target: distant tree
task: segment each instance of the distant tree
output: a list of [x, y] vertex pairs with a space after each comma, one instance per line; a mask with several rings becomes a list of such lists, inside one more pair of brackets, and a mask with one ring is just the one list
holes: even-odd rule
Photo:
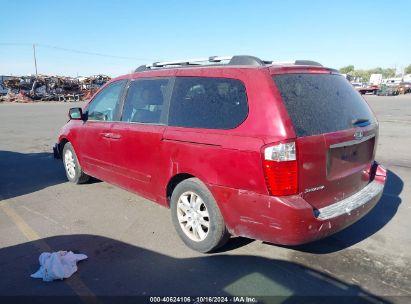
[[[368, 82], [370, 78], [371, 74], [382, 74], [383, 78], [388, 78], [395, 77], [396, 72], [396, 68], [385, 68], [377, 67], [372, 69], [364, 70], [355, 70], [353, 65], [351, 65], [344, 67], [340, 68], [340, 73], [349, 75], [358, 78], [362, 82]], [[410, 65], [406, 68], [405, 72], [406, 74], [411, 73], [411, 65]]]
[[383, 74], [383, 69], [380, 67], [376, 67], [378, 68], [371, 69], [370, 72], [372, 74]]
[[349, 74], [354, 71], [354, 67], [353, 65], [350, 65], [340, 68], [340, 73], [345, 74]]
[[385, 68], [387, 69], [382, 69], [382, 72], [383, 78], [388, 78], [395, 77], [396, 73], [396, 69], [394, 68]]
[[405, 68], [405, 74], [411, 74], [411, 64], [409, 65]]
[[354, 70], [351, 74], [352, 76], [360, 78], [360, 81], [363, 82], [368, 82], [371, 74], [371, 70]]

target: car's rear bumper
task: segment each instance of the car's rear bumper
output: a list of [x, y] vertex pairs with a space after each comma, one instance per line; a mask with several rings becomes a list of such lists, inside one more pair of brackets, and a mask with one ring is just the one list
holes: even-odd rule
[[386, 179], [386, 170], [376, 163], [375, 175], [370, 183], [363, 189], [357, 193], [343, 200], [318, 210], [315, 209], [299, 195], [284, 197], [275, 197], [242, 190], [210, 185], [211, 190], [217, 201], [226, 223], [227, 227], [232, 234], [284, 245], [298, 245], [320, 239], [335, 233], [356, 222], [371, 210], [381, 198]]

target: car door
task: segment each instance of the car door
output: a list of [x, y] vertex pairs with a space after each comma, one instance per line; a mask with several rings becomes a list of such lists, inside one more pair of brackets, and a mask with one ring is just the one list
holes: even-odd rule
[[111, 141], [111, 148], [113, 155], [113, 160], [112, 162], [119, 186], [142, 195], [151, 199], [156, 199], [156, 187], [159, 176], [162, 174], [160, 169], [162, 160], [161, 153], [162, 137], [165, 129], [166, 113], [172, 79], [170, 78], [152, 78], [150, 79], [138, 79], [130, 82], [124, 102], [122, 114], [120, 122], [114, 124], [111, 132], [114, 138]]
[[80, 160], [84, 171], [88, 174], [106, 181], [112, 181], [112, 168], [111, 164], [112, 160], [111, 145], [112, 136], [111, 131], [114, 121], [119, 120], [120, 103], [127, 80], [120, 80], [112, 83], [103, 88], [88, 105], [86, 109], [87, 119], [82, 126], [76, 140], [76, 145], [80, 152]]

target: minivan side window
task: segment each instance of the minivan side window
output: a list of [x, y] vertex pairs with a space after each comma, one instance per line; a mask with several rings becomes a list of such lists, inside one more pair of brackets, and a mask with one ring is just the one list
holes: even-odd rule
[[201, 77], [176, 77], [175, 84], [171, 99], [169, 113], [168, 125], [175, 126], [193, 128], [220, 129], [231, 129], [240, 125], [246, 118], [248, 114], [248, 105], [246, 91], [242, 82], [234, 79]]
[[90, 105], [88, 109], [88, 120], [101, 121], [111, 121], [115, 120], [115, 116], [124, 87], [128, 80], [120, 80], [110, 84], [99, 93], [93, 100]]
[[132, 122], [157, 124], [161, 122], [161, 117], [163, 113], [163, 105], [166, 98], [166, 93], [170, 79], [160, 78], [158, 79], [143, 79], [132, 81], [129, 87], [125, 101], [122, 114], [121, 121]]

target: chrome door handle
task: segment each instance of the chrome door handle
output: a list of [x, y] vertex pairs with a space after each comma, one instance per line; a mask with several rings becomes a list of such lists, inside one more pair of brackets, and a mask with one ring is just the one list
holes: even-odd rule
[[110, 138], [113, 139], [120, 139], [121, 137], [121, 135], [119, 134], [114, 133], [110, 133]]
[[101, 133], [101, 136], [105, 138], [111, 138], [112, 134], [110, 133]]
[[120, 134], [110, 133], [101, 133], [101, 135], [103, 138], [112, 139], [120, 139], [121, 137], [121, 135]]

